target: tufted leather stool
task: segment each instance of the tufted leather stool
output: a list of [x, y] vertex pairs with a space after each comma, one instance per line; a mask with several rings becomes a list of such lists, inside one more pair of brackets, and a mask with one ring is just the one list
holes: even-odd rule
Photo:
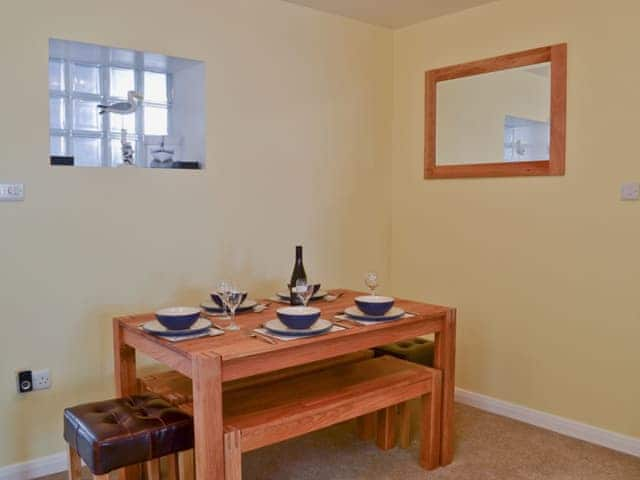
[[[430, 367], [433, 367], [434, 351], [434, 342], [418, 337], [413, 339], [394, 343], [375, 348], [374, 350], [376, 356], [390, 355], [400, 359]], [[411, 440], [411, 423], [412, 409], [409, 402], [400, 405], [398, 414], [400, 425], [400, 446], [403, 448], [409, 448]], [[392, 422], [395, 420], [391, 419], [388, 421]]]
[[156, 395], [150, 394], [143, 394], [75, 406], [64, 411], [64, 437], [69, 446], [69, 480], [80, 480], [81, 458], [95, 477], [106, 480], [109, 473], [120, 468], [145, 463], [147, 467], [147, 479], [152, 480], [159, 480], [159, 457], [168, 456], [170, 478], [177, 478], [177, 453], [193, 448], [194, 441], [192, 417]]

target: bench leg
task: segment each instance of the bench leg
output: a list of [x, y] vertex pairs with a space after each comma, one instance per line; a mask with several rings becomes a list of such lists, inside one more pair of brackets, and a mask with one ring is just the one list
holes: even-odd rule
[[382, 450], [388, 450], [394, 448], [395, 444], [395, 423], [396, 409], [395, 405], [384, 409], [377, 412], [378, 417], [377, 436], [377, 445]]
[[166, 457], [167, 461], [167, 480], [179, 480], [178, 461], [178, 454], [171, 454]]
[[160, 462], [157, 458], [146, 462], [147, 480], [160, 480]]
[[195, 477], [194, 472], [194, 450], [186, 450], [178, 453], [178, 466], [179, 476], [180, 480], [194, 480]]
[[411, 441], [411, 405], [409, 401], [402, 403], [399, 407], [400, 429], [400, 437], [399, 444], [401, 448], [406, 449], [410, 447]]
[[240, 430], [234, 430], [229, 432], [225, 433], [224, 438], [225, 462], [225, 480], [242, 480], [242, 461], [241, 438]]
[[377, 416], [375, 412], [361, 416], [356, 419], [356, 435], [362, 440], [372, 440], [375, 435], [375, 425], [377, 420]]
[[82, 475], [81, 466], [81, 460], [77, 452], [70, 446], [68, 448], [68, 458], [69, 462], [68, 479], [71, 480], [81, 480]]
[[440, 439], [442, 390], [441, 377], [441, 371], [434, 371], [432, 392], [423, 396], [422, 401], [421, 443], [420, 448], [420, 463], [422, 467], [428, 470], [432, 470], [436, 468], [440, 465]]

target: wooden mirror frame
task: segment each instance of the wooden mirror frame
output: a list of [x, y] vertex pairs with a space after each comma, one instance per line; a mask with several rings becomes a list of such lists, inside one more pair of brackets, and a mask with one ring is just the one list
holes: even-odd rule
[[[426, 71], [425, 110], [425, 179], [526, 176], [560, 176], [565, 174], [567, 69], [567, 44], [559, 44], [472, 62]], [[549, 160], [449, 165], [437, 166], [436, 161], [436, 112], [437, 84], [443, 81], [543, 63], [551, 63], [550, 148]]]

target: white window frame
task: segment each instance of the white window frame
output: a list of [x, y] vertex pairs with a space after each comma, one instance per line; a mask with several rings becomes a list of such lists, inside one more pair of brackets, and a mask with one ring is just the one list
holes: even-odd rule
[[[124, 100], [106, 94], [110, 92], [110, 68], [117, 68], [130, 70], [134, 71], [135, 90], [144, 94], [144, 72], [160, 73], [166, 75], [167, 83], [167, 103], [152, 102], [144, 100], [141, 108], [136, 109], [136, 132], [127, 132], [128, 138], [136, 141], [135, 150], [135, 165], [147, 167], [144, 127], [144, 106], [161, 107], [167, 109], [167, 136], [172, 129], [172, 117], [171, 113], [173, 92], [172, 75], [167, 71], [150, 68], [146, 68], [116, 63], [103, 64], [71, 60], [62, 58], [50, 57], [49, 61], [63, 63], [64, 90], [60, 91], [49, 89], [49, 99], [56, 98], [62, 98], [64, 102], [65, 114], [64, 129], [49, 128], [50, 141], [53, 136], [63, 137], [65, 144], [65, 155], [73, 156], [73, 139], [78, 137], [100, 139], [102, 167], [114, 167], [119, 163], [112, 163], [111, 140], [120, 139], [120, 133], [111, 132], [111, 119], [109, 114], [102, 115], [102, 129], [96, 131], [73, 129], [73, 100], [77, 99], [93, 101], [103, 104], [108, 104]], [[92, 94], [73, 91], [71, 69], [73, 64], [98, 68], [100, 83], [100, 94]]]

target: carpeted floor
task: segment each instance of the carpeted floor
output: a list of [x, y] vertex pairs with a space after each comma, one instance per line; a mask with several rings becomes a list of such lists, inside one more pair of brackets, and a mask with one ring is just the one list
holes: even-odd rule
[[[417, 463], [417, 438], [409, 450], [396, 449], [382, 453], [371, 443], [360, 441], [354, 436], [352, 424], [346, 424], [246, 454], [243, 459], [243, 478], [250, 480], [340, 480], [344, 479], [381, 480], [495, 480], [640, 480], [640, 459], [616, 452], [462, 405], [456, 404], [456, 455], [453, 464], [432, 472], [424, 472]], [[45, 477], [49, 480], [64, 480], [64, 474]]]

